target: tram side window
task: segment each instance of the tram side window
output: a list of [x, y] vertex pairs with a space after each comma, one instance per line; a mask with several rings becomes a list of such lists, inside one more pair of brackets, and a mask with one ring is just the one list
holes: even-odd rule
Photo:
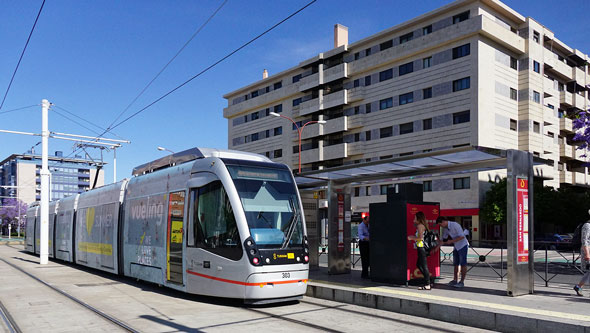
[[220, 180], [218, 180], [197, 189], [192, 189], [191, 194], [193, 213], [191, 236], [194, 239], [188, 243], [193, 244], [197, 247], [205, 249], [211, 252], [236, 261], [242, 257], [242, 248], [239, 233], [232, 206]]

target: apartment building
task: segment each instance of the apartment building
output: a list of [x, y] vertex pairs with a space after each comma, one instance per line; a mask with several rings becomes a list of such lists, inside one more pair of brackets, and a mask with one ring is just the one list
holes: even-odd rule
[[[225, 95], [229, 105], [222, 112], [228, 120], [228, 148], [259, 153], [297, 168], [300, 157], [303, 171], [320, 169], [467, 146], [525, 150], [550, 161], [552, 166], [535, 167], [535, 174], [549, 186], [589, 186], [590, 177], [574, 141], [571, 116], [580, 110], [588, 108], [589, 71], [587, 55], [561, 42], [549, 28], [529, 17], [525, 17], [497, 0], [460, 0], [353, 43], [348, 43], [348, 28], [336, 24], [334, 31], [334, 48], [275, 75], [263, 74], [263, 79]], [[440, 202], [443, 215], [451, 216], [473, 230], [474, 239], [479, 237], [479, 208], [490, 182], [505, 175], [505, 170], [450, 176], [441, 176], [423, 180], [426, 201]], [[355, 211], [368, 211], [368, 203], [385, 201], [386, 188], [395, 185], [396, 179], [370, 184], [352, 184], [352, 204]], [[287, 119], [274, 117], [273, 112], [289, 117], [301, 127], [309, 121], [326, 121], [322, 124], [310, 123], [302, 131], [300, 152], [296, 127]]]
[[[48, 156], [48, 167], [51, 174], [50, 181], [50, 201], [86, 191], [94, 186], [98, 187], [104, 185], [104, 171], [101, 167], [106, 163], [77, 158], [64, 158], [62, 152], [58, 151], [52, 156]], [[28, 204], [40, 200], [41, 193], [40, 188], [41, 181], [40, 174], [42, 159], [42, 155], [26, 154], [14, 154], [0, 162], [0, 187], [0, 196], [3, 198], [7, 197], [16, 198]]]

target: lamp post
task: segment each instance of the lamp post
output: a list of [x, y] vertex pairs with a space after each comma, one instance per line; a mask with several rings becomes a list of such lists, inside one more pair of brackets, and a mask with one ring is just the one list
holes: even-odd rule
[[157, 149], [157, 150], [162, 151], [167, 151], [173, 154], [174, 154], [176, 153], [164, 147], [162, 147], [158, 146]]
[[324, 124], [327, 122], [323, 120], [315, 121], [311, 121], [307, 122], [300, 127], [298, 125], [294, 120], [288, 117], [274, 112], [269, 112], [271, 116], [284, 118], [289, 120], [295, 125], [298, 132], [298, 174], [302, 173], [301, 172], [301, 138], [302, 132], [306, 125], [316, 123], [320, 124]]

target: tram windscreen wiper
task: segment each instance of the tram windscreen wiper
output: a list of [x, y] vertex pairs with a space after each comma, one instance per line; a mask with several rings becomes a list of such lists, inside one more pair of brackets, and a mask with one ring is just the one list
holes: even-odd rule
[[291, 239], [298, 221], [300, 216], [298, 211], [296, 210], [295, 205], [292, 198], [289, 198], [289, 203], [293, 212], [293, 216], [292, 216], [290, 221], [289, 222], [287, 231], [285, 239], [281, 247], [281, 249], [282, 249], [286, 248], [289, 243]]
[[269, 228], [273, 228], [273, 226], [271, 222], [262, 214], [266, 213], [263, 211], [259, 211], [259, 213], [257, 215], [257, 219], [263, 219], [267, 224]]

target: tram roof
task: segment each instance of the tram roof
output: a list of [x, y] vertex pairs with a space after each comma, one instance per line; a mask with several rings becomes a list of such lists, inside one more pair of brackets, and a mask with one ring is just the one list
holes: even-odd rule
[[[418, 155], [414, 155], [385, 159], [377, 161], [347, 165], [321, 170], [303, 172], [294, 178], [300, 188], [316, 187], [324, 185], [329, 181], [340, 183], [355, 183], [393, 178], [400, 179], [411, 179], [462, 173], [506, 169], [508, 150], [476, 146], [467, 146], [441, 151], [428, 152]], [[533, 164], [538, 165], [549, 164], [548, 160], [533, 156]], [[552, 179], [537, 173], [534, 175], [547, 179]]]

